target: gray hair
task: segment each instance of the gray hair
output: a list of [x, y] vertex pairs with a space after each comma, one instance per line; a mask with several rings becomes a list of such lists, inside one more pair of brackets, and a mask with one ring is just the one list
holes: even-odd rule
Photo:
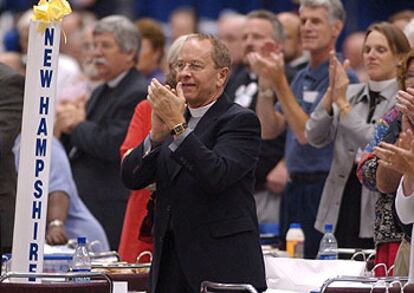
[[216, 68], [224, 68], [226, 67], [230, 69], [231, 65], [231, 57], [228, 49], [226, 45], [214, 35], [201, 33], [194, 33], [192, 34], [186, 35], [186, 39], [185, 42], [189, 41], [194, 39], [199, 41], [208, 40], [212, 47], [211, 57], [214, 63]]
[[281, 23], [275, 14], [269, 11], [265, 10], [256, 10], [251, 12], [247, 15], [247, 19], [261, 19], [269, 21], [271, 23], [273, 30], [272, 36], [274, 40], [278, 42], [283, 43], [285, 39], [285, 35], [283, 27]]
[[338, 20], [344, 23], [346, 18], [346, 13], [342, 4], [341, 0], [300, 0], [300, 6], [299, 11], [304, 7], [323, 7], [327, 9], [329, 16], [329, 20], [331, 24]]
[[105, 33], [113, 33], [116, 41], [121, 50], [125, 52], [135, 51], [135, 56], [134, 61], [138, 61], [138, 56], [140, 48], [140, 34], [137, 28], [129, 19], [124, 16], [118, 15], [112, 15], [103, 18], [97, 22], [95, 26], [93, 31], [93, 35]]
[[165, 83], [174, 88], [176, 87], [176, 79], [175, 77], [176, 73], [173, 67], [174, 63], [176, 63], [181, 49], [186, 41], [188, 35], [183, 35], [179, 37], [178, 37], [171, 45], [167, 51], [166, 60], [168, 66], [168, 70], [166, 74], [166, 78]]
[[177, 61], [179, 53], [180, 53], [182, 47], [186, 41], [188, 35], [183, 35], [179, 37], [173, 42], [168, 50], [167, 54], [166, 59], [168, 65], [171, 65]]

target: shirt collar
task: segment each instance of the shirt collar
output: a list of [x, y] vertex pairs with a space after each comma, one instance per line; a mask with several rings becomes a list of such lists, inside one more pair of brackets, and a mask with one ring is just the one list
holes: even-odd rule
[[329, 71], [329, 58], [328, 60], [319, 65], [317, 68], [313, 69], [311, 68], [310, 64], [307, 65], [305, 69], [305, 79], [316, 81], [321, 80], [326, 78], [327, 74]]
[[368, 80], [368, 85], [371, 91], [380, 92], [384, 91], [388, 86], [394, 82], [395, 82], [396, 79], [395, 78], [391, 79], [382, 81], [376, 81]]
[[111, 80], [107, 82], [108, 87], [110, 88], [114, 88], [118, 86], [122, 79], [126, 76], [129, 71], [125, 71], [121, 72], [118, 76]]
[[[382, 88], [379, 95], [381, 99], [385, 100], [389, 100], [393, 99], [398, 89], [398, 83], [396, 78], [393, 79], [379, 82], [377, 82], [373, 87], [371, 84], [371, 90], [376, 91]], [[362, 101], [365, 102], [369, 101], [368, 100], [370, 87], [370, 81], [368, 81], [368, 85], [364, 87], [361, 94], [360, 93], [356, 99], [357, 104], [358, 103]]]
[[[329, 73], [329, 58], [327, 59], [317, 67], [314, 69], [311, 68], [310, 63], [305, 67], [305, 78], [309, 79], [313, 81], [319, 81], [325, 79], [326, 77]], [[336, 56], [339, 61], [342, 62], [344, 61], [343, 55], [337, 52]]]
[[197, 118], [201, 118], [210, 108], [212, 106], [215, 104], [216, 100], [214, 100], [214, 101], [207, 105], [200, 107], [196, 108], [192, 108], [188, 107], [189, 112], [190, 110], [191, 116], [192, 117]]
[[309, 62], [309, 57], [310, 59], [309, 52], [310, 51], [304, 51], [304, 53], [300, 56], [288, 63], [291, 67], [295, 67], [305, 63]]

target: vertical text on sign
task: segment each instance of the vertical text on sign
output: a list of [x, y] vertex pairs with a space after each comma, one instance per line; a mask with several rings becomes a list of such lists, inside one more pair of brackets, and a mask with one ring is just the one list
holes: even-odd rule
[[[42, 217], [42, 214], [47, 212], [42, 209], [42, 196], [48, 196], [44, 194], [44, 181], [43, 181], [45, 166], [45, 159], [46, 155], [48, 131], [47, 126], [47, 120], [49, 113], [50, 97], [42, 95], [36, 99], [38, 106], [38, 113], [36, 113], [37, 121], [37, 126], [34, 157], [35, 157], [33, 190], [32, 207], [32, 238], [29, 244], [29, 272], [36, 272], [37, 266], [39, 247], [38, 240], [39, 242], [39, 222]], [[43, 62], [41, 68], [39, 69], [40, 79], [40, 86], [42, 89], [46, 89], [50, 88], [53, 74], [52, 63], [54, 36], [55, 28], [46, 28], [44, 35], [44, 43]]]

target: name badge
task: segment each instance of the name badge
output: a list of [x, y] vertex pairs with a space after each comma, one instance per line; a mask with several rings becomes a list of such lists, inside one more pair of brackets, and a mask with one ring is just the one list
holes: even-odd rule
[[303, 94], [303, 100], [308, 103], [314, 103], [316, 100], [319, 93], [318, 91], [304, 91]]

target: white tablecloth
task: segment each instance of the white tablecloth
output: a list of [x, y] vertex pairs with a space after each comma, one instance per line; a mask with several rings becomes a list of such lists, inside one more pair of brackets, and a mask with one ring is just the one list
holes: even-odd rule
[[267, 284], [269, 289], [265, 293], [282, 293], [303, 292], [318, 291], [325, 281], [328, 279], [340, 276], [363, 276], [365, 269], [365, 262], [360, 261], [342, 260], [313, 260], [297, 259], [276, 257], [269, 255], [265, 255], [265, 263]]

